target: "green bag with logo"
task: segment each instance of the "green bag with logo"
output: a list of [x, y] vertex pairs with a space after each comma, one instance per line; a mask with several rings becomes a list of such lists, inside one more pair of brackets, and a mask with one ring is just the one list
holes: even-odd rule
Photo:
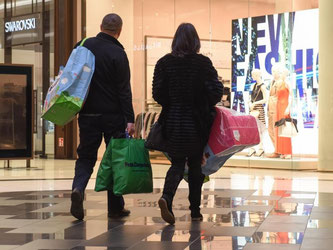
[[105, 151], [101, 162], [98, 171], [96, 179], [95, 187], [95, 191], [100, 192], [98, 191], [111, 190], [113, 187], [113, 182], [112, 163], [112, 156], [111, 141], [113, 140], [112, 138], [108, 146]]
[[135, 193], [149, 193], [153, 191], [152, 171], [148, 151], [144, 146], [144, 140], [140, 139], [129, 139], [111, 139], [104, 155], [97, 175], [96, 182], [95, 191], [99, 191], [113, 189], [114, 194], [121, 195]]

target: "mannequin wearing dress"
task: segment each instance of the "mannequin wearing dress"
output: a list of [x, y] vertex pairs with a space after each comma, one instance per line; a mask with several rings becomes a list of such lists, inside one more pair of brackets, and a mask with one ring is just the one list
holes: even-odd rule
[[271, 87], [270, 94], [270, 98], [274, 96], [274, 102], [270, 102], [269, 111], [269, 120], [270, 118], [269, 126], [270, 136], [273, 142], [275, 149], [274, 153], [267, 157], [274, 158], [283, 158], [290, 159], [292, 154], [292, 149], [291, 138], [283, 137], [278, 137], [278, 128], [274, 126], [275, 122], [281, 119], [290, 117], [290, 109], [291, 103], [289, 100], [290, 94], [291, 94], [289, 85], [286, 79], [288, 74], [287, 69], [280, 65], [274, 68], [273, 75], [275, 80]]
[[[283, 72], [281, 81], [278, 83], [277, 96], [278, 97], [277, 104], [277, 122], [281, 119], [290, 117], [290, 108], [291, 104], [289, 100], [290, 99], [291, 101], [291, 98], [289, 98], [291, 94], [289, 85], [286, 80], [287, 74], [288, 76], [288, 71], [285, 69]], [[285, 137], [279, 137], [278, 134], [278, 128], [274, 128], [276, 129], [276, 153], [280, 154], [282, 159], [283, 158], [291, 158], [292, 152], [292, 147], [291, 138]]]
[[[265, 125], [266, 125], [265, 116], [264, 104], [268, 103], [267, 102], [267, 94], [265, 85], [262, 82], [261, 72], [259, 69], [255, 69], [251, 72], [252, 75], [252, 79], [256, 82], [253, 88], [249, 105], [250, 109], [250, 111], [255, 110], [259, 111], [259, 114], [258, 119]], [[261, 139], [260, 143], [257, 148], [250, 148], [249, 152], [247, 156], [251, 156], [255, 154], [257, 156], [262, 156], [264, 153], [263, 145]]]

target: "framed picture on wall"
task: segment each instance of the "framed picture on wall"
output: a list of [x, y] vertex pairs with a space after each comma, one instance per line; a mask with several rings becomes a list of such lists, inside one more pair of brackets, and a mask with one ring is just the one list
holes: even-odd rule
[[32, 110], [33, 94], [33, 82], [32, 78], [33, 74], [33, 65], [14, 65], [0, 64], [0, 159], [28, 159], [33, 158], [33, 114]]
[[[145, 74], [146, 90], [146, 97], [145, 99], [149, 102], [152, 98], [152, 81], [154, 69], [156, 64], [158, 60], [166, 54], [171, 52], [172, 37], [145, 36], [145, 64], [146, 70]], [[201, 45], [200, 53], [210, 58], [219, 75], [222, 79], [231, 81], [231, 41], [217, 40], [212, 40], [200, 39]]]

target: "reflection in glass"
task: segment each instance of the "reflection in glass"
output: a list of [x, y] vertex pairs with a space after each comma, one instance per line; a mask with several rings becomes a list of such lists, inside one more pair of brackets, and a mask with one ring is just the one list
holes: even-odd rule
[[255, 243], [260, 243], [289, 244], [301, 244], [303, 240], [304, 234], [305, 233], [297, 232], [257, 232], [252, 236], [254, 244]]
[[27, 145], [26, 134], [26, 94], [27, 80], [26, 75], [8, 74], [2, 74], [0, 78], [0, 149], [26, 149]]

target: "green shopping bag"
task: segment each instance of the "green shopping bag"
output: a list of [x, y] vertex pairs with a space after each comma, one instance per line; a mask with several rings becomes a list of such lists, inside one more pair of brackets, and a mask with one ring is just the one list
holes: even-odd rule
[[110, 190], [113, 188], [113, 184], [112, 163], [112, 150], [111, 141], [115, 139], [111, 139], [111, 140], [108, 146], [105, 151], [101, 162], [98, 171], [96, 179], [95, 187], [95, 191], [100, 192], [98, 191]]
[[144, 140], [140, 139], [111, 139], [100, 166], [97, 176], [95, 190], [100, 191], [114, 188], [113, 189], [114, 194], [119, 195], [134, 193], [149, 193], [153, 191], [152, 171], [148, 151], [144, 146]]

